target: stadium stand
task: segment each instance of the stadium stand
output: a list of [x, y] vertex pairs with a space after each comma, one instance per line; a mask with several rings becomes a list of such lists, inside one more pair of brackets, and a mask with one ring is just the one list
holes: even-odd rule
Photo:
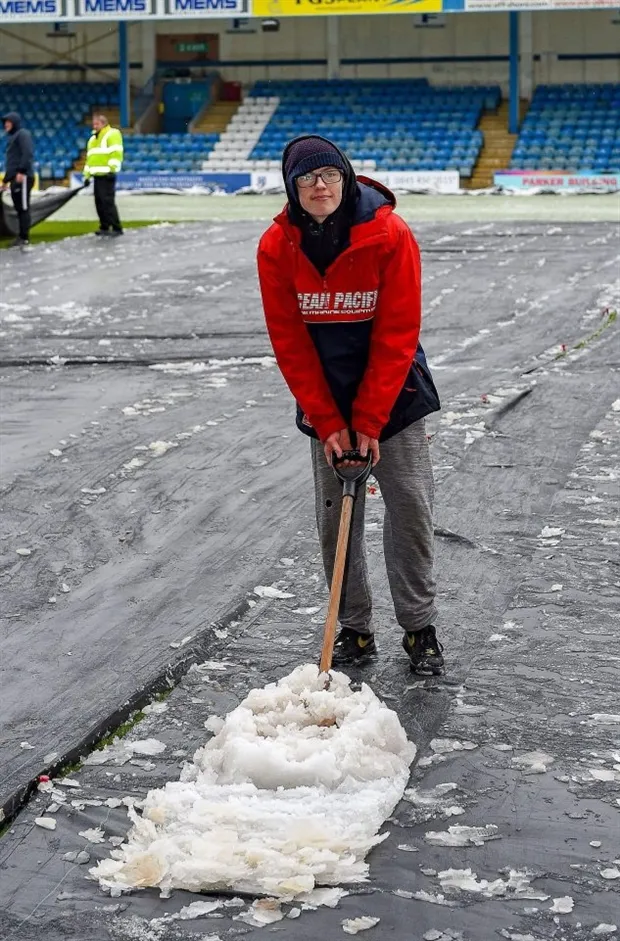
[[257, 82], [248, 97], [263, 103], [264, 110], [271, 103], [273, 113], [249, 155], [252, 161], [273, 161], [279, 158], [285, 141], [300, 133], [319, 133], [332, 139], [346, 150], [357, 167], [369, 170], [457, 170], [465, 178], [470, 177], [483, 142], [482, 135], [476, 128], [484, 109], [496, 109], [502, 97], [499, 86], [432, 88], [426, 79], [362, 80]]
[[[345, 148], [358, 171], [389, 170], [457, 170], [464, 180], [470, 180], [485, 140], [479, 125], [483, 112], [496, 112], [502, 98], [499, 86], [432, 87], [426, 79], [333, 80], [261, 81], [253, 85], [223, 133], [126, 134], [124, 170], [139, 172], [191, 172], [206, 168], [217, 171], [279, 170], [282, 147], [292, 137], [304, 133], [321, 133]], [[512, 169], [618, 172], [620, 168], [620, 83], [541, 85], [536, 89], [509, 163]], [[117, 83], [81, 83], [0, 85], [0, 111], [18, 110], [35, 137], [36, 161], [42, 181], [63, 179], [76, 163], [89, 135], [88, 118], [94, 108], [114, 107], [118, 99]]]
[[537, 87], [514, 148], [510, 164], [511, 169], [528, 170], [554, 170], [616, 172], [620, 170], [620, 83], [582, 84], [542, 85]]
[[[114, 83], [65, 83], [47, 84], [32, 83], [28, 84], [0, 86], [0, 113], [12, 110], [18, 111], [34, 137], [36, 166], [43, 181], [64, 179], [83, 152], [90, 134], [89, 119], [93, 109], [115, 108], [118, 101], [118, 85]], [[123, 169], [127, 171], [152, 172], [184, 172], [199, 170], [218, 140], [218, 134], [204, 134], [172, 133], [174, 134], [124, 135], [125, 156]]]
[[86, 145], [90, 130], [85, 123], [93, 107], [101, 109], [118, 101], [118, 87], [116, 83], [73, 83], [32, 83], [0, 85], [0, 112], [15, 111], [19, 112], [26, 127], [32, 132], [34, 140], [36, 165], [42, 180], [63, 179]]
[[200, 171], [220, 136], [216, 134], [171, 133], [173, 134], [152, 134], [124, 136], [124, 157], [123, 170], [145, 173], [156, 172], [181, 172]]

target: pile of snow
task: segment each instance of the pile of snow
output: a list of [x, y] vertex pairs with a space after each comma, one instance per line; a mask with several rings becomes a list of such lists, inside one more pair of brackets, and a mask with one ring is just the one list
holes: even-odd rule
[[245, 700], [225, 719], [219, 732], [194, 755], [194, 763], [186, 765], [179, 780], [147, 794], [141, 818], [129, 807], [133, 825], [126, 843], [90, 872], [115, 894], [123, 888], [157, 886], [164, 892], [177, 888], [196, 892], [230, 890], [292, 899], [318, 886], [354, 883], [368, 878], [367, 853], [388, 835], [377, 833], [402, 796], [415, 752], [394, 712], [384, 705], [366, 685], [352, 692], [349, 677], [333, 671], [329, 690], [316, 665], [306, 664], [275, 684], [251, 691]]

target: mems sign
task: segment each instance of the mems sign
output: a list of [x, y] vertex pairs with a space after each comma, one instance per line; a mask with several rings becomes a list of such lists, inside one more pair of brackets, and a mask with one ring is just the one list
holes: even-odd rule
[[247, 9], [247, 0], [167, 0], [167, 12], [170, 14], [177, 14], [181, 13], [198, 15], [206, 13], [226, 15], [243, 12]]
[[153, 12], [152, 5], [152, 0], [78, 0], [76, 5], [78, 15], [95, 17], [104, 16], [116, 17], [128, 14], [134, 16], [148, 15]]
[[37, 19], [38, 17], [47, 19], [51, 17], [63, 15], [60, 0], [0, 0], [0, 16], [9, 18], [13, 17]]

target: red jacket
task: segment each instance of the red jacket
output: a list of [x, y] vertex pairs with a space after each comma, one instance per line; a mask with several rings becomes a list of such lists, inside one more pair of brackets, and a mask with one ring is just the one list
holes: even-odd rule
[[[377, 439], [394, 418], [392, 434], [409, 424], [399, 413], [411, 415], [411, 400], [419, 396], [420, 365], [415, 363], [421, 319], [421, 276], [419, 248], [407, 224], [393, 212], [395, 198], [382, 185], [361, 177], [357, 216], [350, 233], [350, 244], [321, 276], [300, 248], [301, 230], [290, 222], [286, 208], [262, 236], [258, 251], [258, 269], [267, 327], [279, 367], [303, 414], [303, 425], [312, 427], [321, 440], [346, 427]], [[416, 412], [414, 420], [440, 406], [437, 398], [436, 403]], [[398, 399], [399, 415], [391, 415]]]

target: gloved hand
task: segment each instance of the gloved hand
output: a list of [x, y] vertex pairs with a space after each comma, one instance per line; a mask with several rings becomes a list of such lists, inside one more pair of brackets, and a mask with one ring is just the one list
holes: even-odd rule
[[84, 178], [83, 183], [84, 187], [87, 188], [91, 185], [91, 181], [90, 177], [86, 177], [88, 178]]

